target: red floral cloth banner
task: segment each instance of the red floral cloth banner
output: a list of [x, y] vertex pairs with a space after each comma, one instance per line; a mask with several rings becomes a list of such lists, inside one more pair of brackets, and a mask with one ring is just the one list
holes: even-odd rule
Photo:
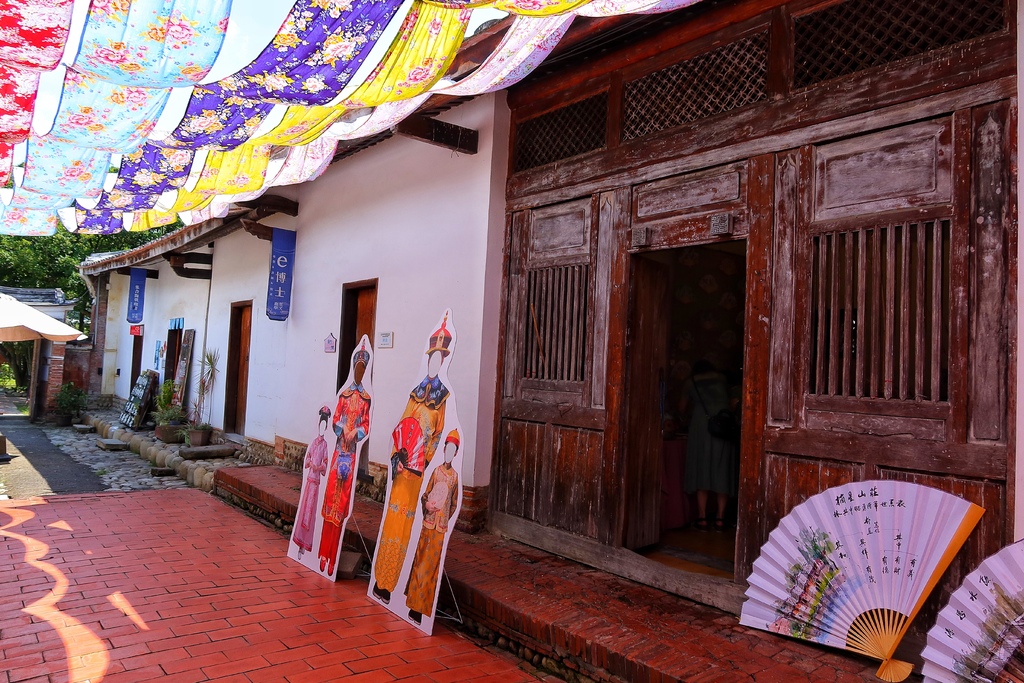
[[73, 0], [0, 0], [0, 62], [27, 68], [48, 71], [54, 69], [61, 59], [68, 36], [74, 4]]
[[39, 77], [38, 72], [0, 63], [0, 142], [13, 144], [25, 141], [29, 135]]
[[75, 69], [120, 85], [148, 87], [168, 87], [188, 85], [199, 82], [209, 71], [222, 47], [232, 0], [133, 0], [129, 2], [105, 0], [96, 0], [91, 3], [80, 47], [74, 62]]

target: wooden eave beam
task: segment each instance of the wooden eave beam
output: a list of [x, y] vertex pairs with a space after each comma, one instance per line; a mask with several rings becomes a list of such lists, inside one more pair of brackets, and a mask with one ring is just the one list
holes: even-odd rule
[[[145, 269], [147, 279], [159, 279], [159, 270], [153, 270]], [[130, 276], [132, 268], [130, 267], [123, 267], [121, 268], [117, 268], [114, 272], [121, 275]]]
[[272, 227], [247, 218], [240, 218], [239, 221], [246, 232], [261, 240], [272, 241], [273, 229]]
[[236, 202], [236, 205], [242, 207], [250, 209], [256, 214], [255, 219], [263, 218], [278, 213], [294, 217], [298, 215], [299, 207], [298, 203], [287, 198], [275, 195], [264, 195], [254, 200], [242, 202]]
[[419, 114], [414, 114], [400, 122], [393, 128], [396, 134], [415, 139], [468, 155], [476, 154], [478, 150], [478, 131], [442, 121]]
[[173, 253], [163, 255], [168, 262], [173, 272], [180, 277], [188, 279], [201, 279], [210, 280], [212, 277], [212, 269], [204, 268], [192, 268], [188, 266], [193, 264], [212, 265], [214, 255], [205, 253], [187, 253], [185, 254]]

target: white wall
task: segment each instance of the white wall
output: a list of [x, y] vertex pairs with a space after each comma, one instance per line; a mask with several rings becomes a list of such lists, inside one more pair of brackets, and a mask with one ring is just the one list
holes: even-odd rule
[[[271, 193], [288, 194], [299, 202], [299, 217], [274, 216], [262, 222], [298, 231], [290, 319], [281, 323], [265, 317], [270, 244], [240, 231], [218, 241], [214, 248], [214, 274], [211, 285], [208, 345], [221, 351], [221, 379], [214, 393], [211, 423], [221, 427], [231, 302], [253, 300], [253, 317], [245, 434], [271, 443], [276, 435], [308, 443], [316, 434], [320, 405], [334, 406], [339, 357], [324, 351], [324, 338], [340, 335], [343, 284], [378, 279], [376, 330], [394, 332], [394, 348], [376, 350], [373, 378], [375, 408], [370, 450], [371, 461], [387, 462], [390, 433], [405, 407], [409, 392], [419, 381], [423, 347], [446, 307], [451, 307], [459, 336], [449, 373], [463, 431], [463, 443], [476, 445], [463, 464], [463, 481], [476, 487], [488, 483], [492, 444], [502, 255], [508, 114], [503, 95], [479, 98], [444, 114], [441, 119], [480, 131], [480, 143], [477, 155], [463, 155], [419, 141], [395, 137], [330, 167], [320, 179], [295, 188], [273, 189]], [[196, 357], [202, 347], [197, 332]]]

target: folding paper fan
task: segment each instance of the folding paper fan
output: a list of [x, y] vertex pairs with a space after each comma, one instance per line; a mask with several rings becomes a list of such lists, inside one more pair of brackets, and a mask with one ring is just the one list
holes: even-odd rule
[[744, 625], [848, 650], [882, 660], [877, 676], [887, 681], [902, 681], [913, 670], [910, 664], [891, 659], [897, 645], [927, 597], [984, 512], [982, 508], [953, 495], [909, 482], [876, 480], [834, 487], [814, 496], [794, 508], [770, 535], [753, 567], [740, 621]]
[[926, 681], [956, 682], [977, 681], [1024, 682], [1024, 540], [1006, 547], [982, 562], [953, 594], [948, 604], [939, 614], [935, 626], [928, 632], [927, 645], [922, 654], [925, 661], [923, 672]]

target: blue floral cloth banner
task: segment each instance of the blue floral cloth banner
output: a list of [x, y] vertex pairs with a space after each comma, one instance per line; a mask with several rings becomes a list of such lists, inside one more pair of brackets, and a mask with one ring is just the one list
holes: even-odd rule
[[133, 152], [122, 157], [116, 180], [112, 189], [102, 194], [93, 209], [105, 211], [138, 211], [152, 209], [163, 193], [181, 187], [187, 180], [195, 154], [190, 150], [158, 147], [148, 143]]
[[24, 209], [11, 207], [0, 207], [0, 234], [18, 236], [46, 236], [53, 235], [57, 229], [57, 214], [53, 211]]
[[272, 248], [266, 314], [271, 320], [282, 321], [286, 320], [289, 314], [296, 243], [296, 235], [295, 231], [273, 228], [272, 235]]
[[128, 299], [127, 322], [134, 324], [142, 323], [144, 311], [144, 303], [147, 274], [147, 270], [142, 268], [131, 268], [129, 286]]
[[133, 0], [129, 2], [106, 0], [91, 3], [78, 53], [74, 62], [75, 68], [112, 83], [130, 86], [162, 88], [189, 85], [199, 82], [209, 71], [222, 47], [232, 4], [231, 0]]
[[168, 137], [158, 142], [161, 146], [193, 149], [200, 148], [219, 150], [231, 150], [249, 140], [274, 106], [271, 102], [258, 102], [231, 95], [217, 83], [194, 88], [183, 119]]
[[53, 210], [70, 206], [74, 200], [73, 196], [60, 194], [39, 193], [27, 190], [21, 188], [17, 188], [8, 206], [12, 208], [20, 209], [37, 210], [43, 209], [48, 210]]
[[43, 194], [60, 195], [83, 198], [100, 196], [108, 169], [111, 154], [89, 148], [71, 145], [51, 139], [33, 137], [28, 141], [24, 178], [19, 189]]
[[323, 105], [334, 99], [349, 82], [402, 4], [401, 0], [298, 0], [274, 39], [253, 62], [235, 74], [218, 82], [225, 90], [237, 96], [283, 104]]
[[117, 85], [68, 68], [65, 76], [63, 91], [55, 120], [48, 137], [67, 143], [115, 152], [129, 151], [141, 145], [153, 129], [170, 95], [170, 89], [162, 89]]

